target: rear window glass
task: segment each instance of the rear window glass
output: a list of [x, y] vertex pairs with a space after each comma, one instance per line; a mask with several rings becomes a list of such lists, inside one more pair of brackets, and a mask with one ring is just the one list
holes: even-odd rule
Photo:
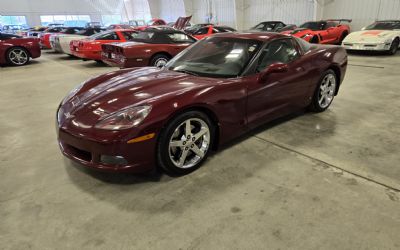
[[192, 43], [196, 41], [187, 35], [182, 33], [171, 33], [166, 35], [175, 43]]

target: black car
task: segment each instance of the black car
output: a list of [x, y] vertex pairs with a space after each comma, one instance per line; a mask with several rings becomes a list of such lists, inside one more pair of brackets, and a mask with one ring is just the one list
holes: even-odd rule
[[264, 21], [266, 22], [262, 22], [251, 28], [250, 29], [250, 30], [255, 31], [278, 32], [282, 32], [282, 31], [295, 29], [297, 26], [292, 24], [288, 25], [280, 21]]

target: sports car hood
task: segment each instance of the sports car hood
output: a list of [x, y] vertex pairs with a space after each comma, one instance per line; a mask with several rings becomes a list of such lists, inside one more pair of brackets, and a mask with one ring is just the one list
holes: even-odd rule
[[98, 120], [109, 114], [116, 112], [129, 106], [149, 105], [153, 106], [164, 101], [169, 98], [177, 98], [186, 92], [204, 88], [211, 85], [217, 84], [215, 79], [202, 77], [198, 77], [177, 72], [148, 67], [134, 70], [123, 70], [118, 73], [112, 72], [90, 80], [80, 86], [80, 90], [74, 95], [67, 97], [62, 104], [58, 116], [59, 125], [65, 129], [71, 126], [71, 122], [75, 124], [80, 124], [80, 127], [90, 128], [96, 124]]
[[383, 42], [397, 34], [400, 33], [399, 31], [383, 30], [365, 30], [363, 31], [359, 31], [350, 33], [344, 40], [343, 42], [356, 43], [363, 43], [361, 42], [370, 43]]

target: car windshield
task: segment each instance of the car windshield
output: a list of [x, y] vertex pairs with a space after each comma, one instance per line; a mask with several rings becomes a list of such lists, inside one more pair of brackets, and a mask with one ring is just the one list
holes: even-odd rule
[[391, 30], [400, 29], [400, 21], [385, 21], [383, 22], [376, 22], [366, 27], [365, 30]]
[[324, 30], [326, 26], [326, 22], [307, 22], [303, 24], [299, 27], [302, 28], [309, 29], [315, 31], [320, 30]]
[[261, 23], [251, 28], [253, 30], [273, 30], [275, 26], [275, 23]]
[[209, 77], [217, 77], [222, 78], [235, 77], [239, 76], [259, 49], [262, 43], [260, 41], [247, 39], [219, 37], [210, 37], [196, 43], [170, 61], [166, 66], [167, 69], [180, 72], [184, 72], [190, 74]]

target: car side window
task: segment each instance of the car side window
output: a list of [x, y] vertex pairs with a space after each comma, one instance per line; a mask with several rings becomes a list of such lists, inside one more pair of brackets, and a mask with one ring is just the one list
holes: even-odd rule
[[95, 39], [98, 40], [120, 40], [118, 36], [115, 32], [110, 32], [112, 33], [108, 33], [101, 36]]
[[277, 25], [276, 23], [275, 29], [278, 30], [284, 27], [284, 24], [282, 23], [278, 23]]
[[171, 39], [173, 43], [192, 43], [196, 41], [185, 34], [181, 33], [171, 33], [166, 35]]
[[271, 42], [264, 48], [261, 54], [256, 70], [260, 72], [272, 64], [277, 63], [288, 63], [296, 59], [300, 56], [291, 39], [280, 39]]
[[134, 34], [135, 36], [136, 32], [131, 32], [125, 31], [123, 32], [122, 33], [122, 34], [127, 41], [134, 39]]
[[326, 26], [326, 29], [334, 27], [338, 26], [335, 24], [337, 23], [332, 22], [328, 22]]

